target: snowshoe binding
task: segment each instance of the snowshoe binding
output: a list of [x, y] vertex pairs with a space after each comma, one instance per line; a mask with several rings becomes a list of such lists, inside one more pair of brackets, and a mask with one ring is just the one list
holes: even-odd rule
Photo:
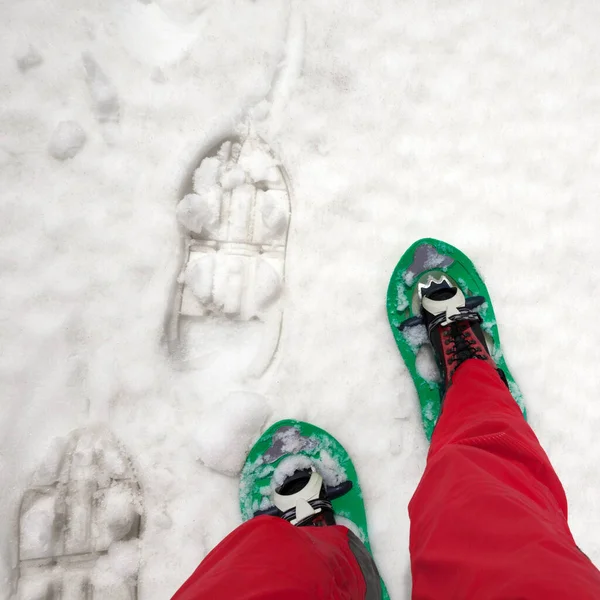
[[[419, 283], [418, 291], [421, 301], [423, 321], [426, 326], [429, 340], [433, 348], [436, 361], [442, 375], [440, 389], [443, 398], [452, 381], [455, 371], [465, 360], [473, 358], [482, 360], [497, 368], [490, 354], [481, 326], [482, 318], [475, 309], [467, 307], [465, 296], [459, 288], [452, 285], [446, 275], [440, 278], [430, 277], [423, 283]], [[485, 302], [484, 297], [474, 297], [471, 306]], [[502, 379], [507, 382], [501, 369], [497, 369]]]
[[312, 467], [308, 469], [300, 469], [284, 480], [283, 484], [275, 489], [273, 495], [274, 507], [261, 511], [257, 511], [254, 516], [269, 515], [281, 517], [296, 526], [327, 526], [336, 524], [334, 512], [330, 501], [343, 495], [352, 489], [352, 481], [346, 481], [336, 486], [328, 488], [325, 484], [322, 476]]

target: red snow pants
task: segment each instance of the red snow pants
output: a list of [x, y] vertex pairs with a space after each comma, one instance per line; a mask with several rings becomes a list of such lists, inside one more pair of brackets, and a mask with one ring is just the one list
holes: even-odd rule
[[[414, 600], [515, 600], [600, 599], [600, 573], [577, 547], [568, 526], [566, 495], [544, 451], [497, 372], [482, 361], [468, 360], [457, 371], [445, 398], [442, 414], [434, 432], [424, 475], [408, 507], [411, 521], [410, 546]], [[260, 517], [241, 525], [208, 555], [172, 600], [365, 600], [368, 596], [361, 566], [350, 548], [348, 531], [344, 526], [296, 528], [276, 517]]]

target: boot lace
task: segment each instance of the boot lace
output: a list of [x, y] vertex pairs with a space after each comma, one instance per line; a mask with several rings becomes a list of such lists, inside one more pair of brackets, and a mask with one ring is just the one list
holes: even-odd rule
[[449, 357], [447, 362], [450, 366], [455, 363], [459, 364], [470, 358], [487, 359], [482, 351], [481, 344], [469, 334], [470, 329], [467, 325], [468, 322], [481, 320], [478, 315], [474, 315], [474, 318], [465, 318], [461, 315], [456, 315], [457, 318], [452, 319], [452, 324], [443, 329], [442, 334], [445, 348], [444, 352]]

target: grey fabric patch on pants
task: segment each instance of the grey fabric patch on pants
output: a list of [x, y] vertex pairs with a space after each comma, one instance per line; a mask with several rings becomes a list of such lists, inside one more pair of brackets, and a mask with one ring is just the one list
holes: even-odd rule
[[354, 555], [358, 563], [364, 578], [366, 585], [366, 591], [365, 600], [381, 600], [382, 593], [380, 576], [374, 560], [364, 545], [353, 532], [348, 531], [348, 541], [350, 549]]

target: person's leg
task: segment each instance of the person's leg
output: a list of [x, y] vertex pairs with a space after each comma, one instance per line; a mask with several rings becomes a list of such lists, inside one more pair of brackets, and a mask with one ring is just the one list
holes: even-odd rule
[[174, 596], [174, 600], [380, 600], [379, 576], [372, 560], [363, 544], [346, 527], [337, 525], [321, 527], [312, 526], [296, 527], [279, 517], [264, 516], [251, 519], [236, 529], [209, 553], [196, 570]]
[[564, 491], [546, 455], [504, 383], [492, 366], [482, 360], [472, 359], [464, 362], [455, 373], [444, 400], [443, 410], [433, 435], [426, 470], [409, 506], [411, 522], [410, 545], [414, 599], [541, 599], [576, 598], [580, 600], [600, 598], [600, 573], [575, 544], [567, 523], [567, 503]]

